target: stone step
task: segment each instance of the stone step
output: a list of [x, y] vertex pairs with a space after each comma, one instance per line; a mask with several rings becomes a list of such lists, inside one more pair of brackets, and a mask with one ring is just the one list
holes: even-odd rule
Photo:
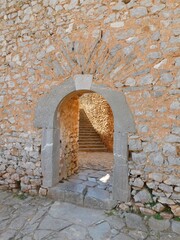
[[79, 130], [81, 131], [82, 130], [94, 130], [95, 132], [94, 128], [91, 127], [93, 126], [85, 127], [80, 126]]
[[84, 142], [81, 146], [81, 148], [106, 148], [103, 146], [105, 145], [101, 143], [97, 144], [84, 144]]
[[79, 131], [79, 151], [89, 151], [106, 152], [107, 150], [107, 149], [102, 141], [100, 137], [92, 125], [83, 109], [81, 109], [80, 112]]
[[79, 148], [79, 151], [82, 152], [106, 152], [109, 151], [105, 148]]
[[[78, 142], [83, 145], [89, 144], [93, 145], [97, 145], [101, 144], [102, 146], [102, 142], [100, 141], [90, 141], [86, 140], [82, 140]], [[104, 144], [103, 145], [104, 147]]]
[[89, 128], [85, 129], [79, 129], [80, 132], [91, 132], [98, 133], [92, 128]]
[[85, 137], [83, 136], [89, 137], [93, 136], [98, 137], [100, 138], [97, 133], [81, 133], [80, 132], [79, 137]]
[[64, 181], [64, 183], [60, 183], [56, 185], [56, 186], [49, 189], [48, 194], [49, 197], [54, 200], [62, 202], [67, 202], [86, 207], [100, 209], [112, 209], [117, 203], [118, 202], [112, 200], [112, 196], [108, 191], [101, 189], [88, 188], [86, 185], [74, 183], [72, 182]]
[[80, 144], [86, 143], [84, 144], [88, 143], [92, 144], [90, 143], [96, 143], [94, 142], [101, 143], [99, 142], [103, 143], [100, 141], [98, 140], [100, 139], [85, 139], [81, 140], [80, 138], [79, 143]]
[[83, 131], [78, 134], [83, 135], [97, 135], [99, 138], [99, 135], [95, 132], [91, 131], [87, 132], [89, 131], [84, 132], [86, 131], [83, 132]]

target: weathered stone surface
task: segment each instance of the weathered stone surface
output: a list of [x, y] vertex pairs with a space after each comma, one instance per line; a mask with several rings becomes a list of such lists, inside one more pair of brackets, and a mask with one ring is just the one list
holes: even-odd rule
[[140, 191], [134, 196], [135, 202], [138, 202], [147, 203], [152, 201], [152, 199], [151, 195], [148, 190], [144, 189]]
[[81, 226], [75, 225], [73, 225], [59, 232], [54, 233], [53, 235], [53, 239], [59, 239], [76, 240], [83, 240], [85, 239], [90, 240], [90, 237], [87, 235], [89, 235], [86, 229]]
[[142, 231], [146, 231], [147, 230], [145, 224], [143, 222], [142, 218], [139, 216], [135, 214], [130, 213], [126, 213], [125, 216], [127, 227], [133, 229], [138, 229]]
[[120, 230], [124, 228], [125, 227], [125, 223], [124, 223], [123, 219], [119, 218], [121, 217], [115, 216], [111, 216], [113, 217], [109, 216], [107, 220], [110, 226], [119, 231]]
[[173, 192], [173, 188], [170, 186], [163, 183], [161, 183], [160, 185], [159, 183], [159, 188], [165, 192], [172, 193]]
[[132, 185], [136, 187], [141, 188], [144, 186], [144, 182], [139, 178], [136, 178]]
[[113, 28], [119, 28], [124, 26], [124, 22], [122, 21], [118, 21], [120, 22], [115, 22], [111, 23], [110, 27], [111, 26]]
[[148, 234], [147, 233], [140, 230], [131, 230], [130, 232], [129, 230], [129, 235], [134, 239], [139, 240], [137, 239], [142, 240], [143, 240], [147, 238]]
[[133, 238], [129, 237], [130, 236], [123, 234], [125, 233], [121, 233], [119, 234], [112, 239], [117, 240], [123, 240], [121, 239], [126, 240], [133, 240]]
[[150, 173], [149, 176], [149, 178], [158, 182], [162, 182], [163, 180], [163, 175], [160, 173]]
[[169, 220], [173, 218], [174, 215], [171, 213], [165, 212], [161, 212], [160, 215], [163, 219], [169, 219]]
[[151, 13], [153, 13], [153, 14], [165, 8], [165, 4], [158, 4], [160, 5], [155, 5], [151, 7]]
[[88, 207], [93, 206], [95, 208], [102, 208], [107, 209], [111, 207], [111, 202], [109, 192], [105, 190], [101, 189], [97, 189], [89, 188], [85, 197], [84, 202], [84, 206]]
[[[154, 237], [158, 234], [163, 240], [178, 239], [179, 230], [179, 222], [172, 220], [172, 231], [171, 229], [169, 220], [155, 220], [153, 217], [152, 225], [150, 229], [146, 226], [147, 220], [136, 214], [119, 212], [114, 210], [107, 211], [107, 215], [103, 210], [98, 210], [80, 207], [72, 204], [66, 203], [49, 201], [48, 199], [44, 198], [27, 196], [25, 200], [20, 200], [11, 193], [0, 191], [0, 200], [1, 206], [0, 210], [2, 223], [0, 222], [1, 238], [6, 239], [25, 239], [29, 240], [33, 239], [37, 240], [46, 239], [57, 239], [78, 240], [105, 239], [111, 239], [124, 240], [141, 239], [143, 240], [150, 236]], [[9, 226], [14, 227], [14, 229], [10, 229]]]
[[156, 205], [151, 208], [157, 212], [162, 212], [164, 210], [165, 206], [163, 204], [159, 203], [156, 204]]
[[165, 197], [161, 197], [157, 200], [161, 203], [164, 204], [173, 205], [174, 203], [174, 201]]
[[[60, 179], [65, 178], [75, 172], [78, 167], [75, 154], [72, 148], [78, 145], [78, 137], [71, 134], [67, 126], [74, 125], [75, 120], [71, 113], [75, 111], [74, 105], [65, 115], [71, 116], [65, 125], [66, 131], [62, 131], [62, 122], [58, 120], [57, 107], [65, 101], [73, 102], [69, 100], [73, 95], [77, 97], [84, 93], [84, 89], [96, 92], [102, 96], [109, 104], [114, 116], [114, 129], [111, 133], [111, 147], [114, 139], [115, 177], [113, 185], [113, 194], [119, 199], [128, 201], [130, 196], [129, 184], [133, 183], [137, 176], [142, 178], [145, 185], [150, 186], [156, 197], [163, 194], [169, 196], [170, 192], [165, 192], [164, 184], [162, 189], [158, 188], [159, 181], [149, 178], [149, 174], [154, 173], [162, 174], [165, 181], [171, 175], [179, 179], [179, 134], [177, 129], [179, 116], [180, 59], [177, 54], [179, 41], [178, 17], [179, 11], [177, 1], [158, 1], [144, 0], [140, 1], [130, 0], [107, 1], [81, 0], [63, 1], [65, 0], [1, 1], [1, 30], [0, 37], [2, 64], [1, 62], [0, 93], [0, 127], [1, 131], [0, 150], [2, 156], [0, 178], [0, 188], [16, 191], [20, 187], [22, 191], [34, 194], [42, 193], [42, 188], [54, 186], [58, 183]], [[172, 200], [179, 203], [179, 196], [175, 190], [178, 180], [173, 184], [169, 184], [173, 189]], [[62, 144], [65, 155], [61, 159], [65, 157], [67, 166], [61, 161], [59, 165], [60, 148]], [[75, 86], [74, 79], [75, 75], [80, 75], [80, 89]], [[83, 80], [85, 76], [92, 75], [93, 83], [89, 85]], [[136, 143], [131, 142], [130, 134], [136, 131]], [[132, 170], [142, 170], [142, 176], [131, 174]], [[62, 132], [67, 136], [67, 142], [59, 138]], [[127, 134], [127, 139], [117, 137], [123, 133]], [[99, 104], [103, 116], [105, 109]], [[158, 147], [147, 149], [149, 145], [155, 145]], [[113, 97], [109, 92], [113, 91]], [[49, 94], [46, 99], [45, 93]], [[47, 190], [43, 190], [45, 195]], [[36, 110], [36, 118], [34, 114]]]
[[140, 207], [140, 211], [143, 215], [147, 215], [151, 216], [155, 214], [155, 213], [156, 212], [151, 209], [146, 208], [142, 207]]
[[152, 217], [151, 217], [148, 222], [150, 228], [155, 231], [159, 232], [164, 231], [168, 229], [169, 229], [170, 225], [170, 221], [168, 220], [157, 220]]
[[100, 240], [107, 239], [109, 238], [111, 233], [110, 232], [110, 227], [108, 223], [106, 222], [101, 223], [99, 224], [88, 228], [89, 233], [92, 239], [96, 240]]
[[172, 211], [174, 215], [180, 217], [180, 206], [178, 205], [172, 205], [171, 207], [171, 211]]
[[165, 184], [170, 185], [175, 185], [180, 186], [180, 179], [177, 177], [173, 176], [169, 176], [164, 182]]
[[168, 83], [172, 82], [173, 81], [173, 77], [171, 73], [162, 73], [161, 76], [160, 80], [163, 82]]
[[140, 79], [140, 85], [147, 85], [152, 83], [153, 81], [153, 76], [150, 74], [148, 74], [146, 75]]
[[41, 223], [39, 227], [39, 229], [53, 230], [61, 230], [65, 228], [66, 228], [71, 225], [71, 224], [64, 220], [58, 219], [56, 219], [48, 215], [47, 215]]
[[132, 151], [138, 151], [142, 150], [142, 145], [140, 140], [136, 139], [130, 139], [129, 144], [129, 150]]
[[132, 155], [132, 159], [135, 163], [140, 164], [145, 164], [147, 159], [146, 154], [144, 153], [134, 153], [133, 151]]
[[160, 166], [163, 164], [164, 160], [163, 155], [160, 153], [151, 153], [149, 156], [150, 159], [155, 165]]
[[180, 222], [174, 221], [172, 221], [172, 231], [178, 234], [180, 234]]
[[131, 16], [134, 17], [138, 17], [136, 18], [141, 17], [147, 15], [147, 9], [144, 7], [137, 7], [139, 8], [132, 9], [130, 12]]
[[165, 144], [163, 147], [163, 154], [166, 156], [175, 156], [176, 154], [176, 147], [171, 144]]

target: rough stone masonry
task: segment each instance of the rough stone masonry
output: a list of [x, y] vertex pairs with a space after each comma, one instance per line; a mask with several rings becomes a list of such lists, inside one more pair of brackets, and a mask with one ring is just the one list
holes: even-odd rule
[[[60, 85], [75, 74], [92, 74], [94, 83], [98, 85], [106, 85], [111, 89], [124, 93], [128, 104], [132, 112], [136, 127], [136, 134], [129, 135], [128, 147], [131, 157], [129, 161], [129, 183], [131, 187], [131, 195], [136, 203], [140, 205], [147, 204], [153, 200], [159, 206], [169, 206], [176, 217], [180, 215], [180, 144], [180, 129], [178, 125], [180, 108], [179, 90], [180, 86], [180, 58], [178, 53], [180, 40], [179, 18], [180, 10], [178, 1], [170, 0], [133, 0], [129, 1], [89, 0], [0, 0], [0, 50], [1, 62], [0, 73], [0, 189], [20, 189], [31, 194], [38, 194], [42, 184], [41, 154], [41, 144], [42, 130], [35, 128], [33, 124], [35, 108], [39, 99], [54, 87]], [[160, 208], [156, 207], [155, 211], [160, 212]]]

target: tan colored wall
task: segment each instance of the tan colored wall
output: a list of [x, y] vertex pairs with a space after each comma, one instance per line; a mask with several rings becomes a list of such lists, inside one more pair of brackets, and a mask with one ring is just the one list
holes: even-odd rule
[[[180, 197], [180, 164], [178, 151], [180, 142], [179, 116], [180, 104], [179, 96], [180, 90], [180, 59], [178, 54], [179, 48], [179, 6], [176, 0], [156, 0], [152, 1], [138, 0], [125, 4], [120, 1], [101, 0], [63, 1], [31, 0], [23, 1], [16, 0], [12, 1], [5, 0], [0, 3], [0, 19], [1, 23], [0, 40], [0, 69], [1, 73], [0, 80], [0, 188], [14, 189], [16, 182], [20, 180], [21, 190], [36, 194], [40, 185], [42, 176], [41, 169], [41, 158], [39, 150], [41, 142], [41, 129], [34, 128], [33, 124], [35, 108], [38, 100], [55, 86], [59, 85], [75, 74], [93, 74], [93, 83], [106, 85], [111, 89], [124, 92], [126, 99], [131, 110], [136, 124], [137, 134], [129, 137], [129, 146], [133, 159], [129, 161], [130, 175], [130, 183], [132, 187], [132, 197], [145, 187], [150, 187], [157, 202], [164, 202], [168, 204], [178, 206]], [[138, 176], [143, 183], [136, 187], [134, 181]]]
[[80, 108], [83, 108], [96, 131], [98, 132], [102, 140], [105, 144], [107, 147], [109, 151], [113, 151], [113, 133], [114, 129], [113, 122], [113, 115], [110, 107], [104, 98], [99, 95], [94, 93], [89, 93], [91, 94], [84, 94], [80, 99]]
[[66, 100], [61, 104], [59, 109], [60, 113], [60, 140], [61, 144], [60, 153], [60, 179], [66, 178], [76, 172], [78, 168], [78, 145], [79, 123], [79, 102], [78, 97], [74, 97]]

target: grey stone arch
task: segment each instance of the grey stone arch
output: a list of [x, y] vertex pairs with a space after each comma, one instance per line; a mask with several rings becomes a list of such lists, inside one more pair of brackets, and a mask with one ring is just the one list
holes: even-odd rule
[[87, 91], [91, 91], [100, 94], [107, 102], [110, 106], [114, 117], [114, 141], [113, 152], [114, 156], [113, 177], [113, 199], [122, 202], [128, 201], [130, 197], [130, 188], [128, 178], [128, 133], [135, 133], [135, 126], [132, 115], [125, 98], [124, 93], [112, 90], [106, 86], [98, 85], [92, 83], [92, 75], [75, 75], [73, 80], [71, 77], [59, 86], [57, 86], [46, 95], [39, 99], [35, 112], [35, 118], [34, 123], [35, 127], [42, 128], [42, 147], [41, 156], [43, 180], [43, 187], [49, 188], [55, 186], [59, 181], [59, 170], [60, 132], [59, 125], [57, 122], [57, 113], [58, 107], [65, 97], [72, 93], [82, 90]]

